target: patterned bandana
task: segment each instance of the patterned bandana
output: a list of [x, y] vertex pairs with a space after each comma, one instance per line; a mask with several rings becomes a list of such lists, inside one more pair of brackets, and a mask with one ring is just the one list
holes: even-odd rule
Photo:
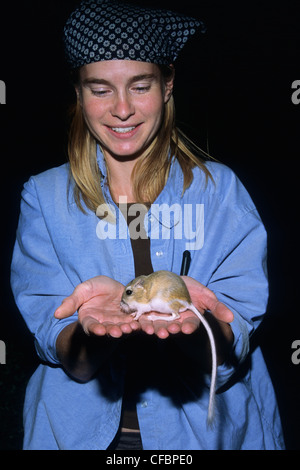
[[89, 63], [105, 60], [134, 60], [168, 65], [174, 62], [190, 36], [194, 34], [198, 28], [204, 34], [205, 28], [203, 23], [192, 18], [166, 10], [156, 10], [123, 3], [116, 0], [84, 0], [70, 16], [65, 26], [64, 31], [65, 48], [68, 62], [72, 68], [77, 68]]

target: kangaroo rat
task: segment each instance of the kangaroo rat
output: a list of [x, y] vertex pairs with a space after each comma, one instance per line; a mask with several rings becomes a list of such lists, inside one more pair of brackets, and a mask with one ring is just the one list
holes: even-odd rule
[[216, 348], [213, 333], [207, 321], [204, 317], [195, 307], [192, 303], [187, 287], [181, 277], [174, 273], [162, 270], [153, 273], [147, 276], [143, 275], [138, 277], [132, 281], [125, 287], [121, 300], [120, 306], [123, 311], [132, 315], [136, 321], [142, 314], [149, 312], [156, 312], [170, 315], [166, 316], [157, 315], [154, 313], [148, 316], [148, 319], [153, 321], [158, 320], [171, 321], [180, 317], [180, 313], [190, 309], [202, 322], [207, 332], [210, 341], [212, 357], [212, 372], [207, 422], [208, 425], [212, 425], [214, 410], [214, 400], [216, 383], [217, 367], [217, 361]]

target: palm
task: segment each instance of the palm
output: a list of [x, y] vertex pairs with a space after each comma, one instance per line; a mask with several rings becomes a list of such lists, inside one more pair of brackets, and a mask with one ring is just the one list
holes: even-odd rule
[[112, 279], [105, 276], [98, 276], [83, 283], [76, 287], [72, 295], [66, 298], [54, 314], [58, 318], [64, 318], [71, 315], [78, 309], [78, 319], [87, 334], [102, 335], [108, 334], [115, 337], [119, 337], [124, 333], [129, 333], [137, 327], [131, 316], [123, 313], [120, 309], [120, 301], [124, 286], [120, 283]]

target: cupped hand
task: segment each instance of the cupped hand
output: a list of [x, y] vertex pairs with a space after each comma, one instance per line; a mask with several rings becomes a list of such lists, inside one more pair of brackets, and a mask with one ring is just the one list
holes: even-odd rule
[[182, 276], [182, 280], [183, 279], [188, 289], [192, 302], [197, 309], [202, 313], [209, 310], [216, 319], [225, 323], [231, 323], [234, 318], [233, 314], [229, 308], [219, 301], [213, 291], [194, 279], [188, 276]]
[[55, 312], [54, 316], [59, 319], [66, 318], [72, 315], [78, 310], [78, 320], [87, 334], [101, 336], [107, 335], [118, 338], [124, 334], [140, 329], [138, 324], [131, 315], [126, 314], [120, 310], [120, 301], [124, 288], [122, 284], [106, 276], [101, 275], [90, 279], [78, 285], [70, 296], [64, 299], [61, 305]]
[[[209, 310], [216, 320], [226, 323], [232, 322], [234, 317], [232, 313], [224, 304], [219, 301], [214, 293], [208, 288], [191, 277], [183, 276], [182, 277], [188, 289], [193, 304], [203, 315], [205, 311]], [[171, 334], [175, 334], [179, 333], [190, 334], [194, 333], [200, 326], [201, 322], [197, 316], [190, 310], [180, 313], [180, 318], [170, 322], [161, 320], [153, 321], [148, 320], [148, 314], [143, 315], [138, 319], [142, 330], [149, 334], [155, 334], [161, 338], [167, 338]]]

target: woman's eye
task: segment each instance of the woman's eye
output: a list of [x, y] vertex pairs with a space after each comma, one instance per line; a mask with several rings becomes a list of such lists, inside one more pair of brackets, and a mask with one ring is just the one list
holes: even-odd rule
[[91, 93], [95, 96], [106, 96], [104, 95], [108, 94], [108, 90], [91, 90]]
[[150, 85], [146, 86], [138, 86], [134, 87], [134, 91], [138, 93], [144, 93], [148, 91], [149, 91], [150, 87]]

